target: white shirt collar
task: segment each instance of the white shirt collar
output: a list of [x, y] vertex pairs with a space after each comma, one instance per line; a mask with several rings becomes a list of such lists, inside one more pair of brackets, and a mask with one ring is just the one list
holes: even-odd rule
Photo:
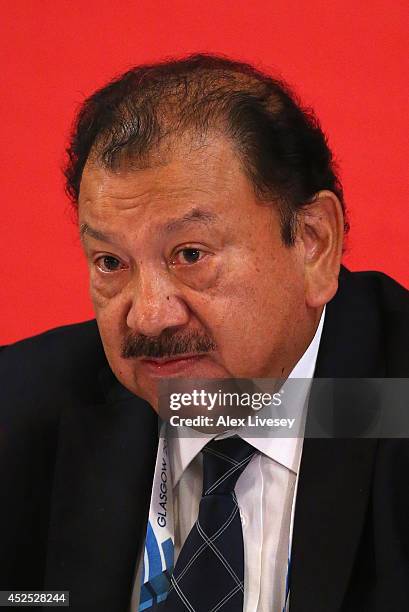
[[[181, 476], [190, 463], [200, 452], [209, 440], [216, 436], [213, 434], [209, 434], [188, 428], [175, 428], [174, 434], [168, 438], [169, 455], [173, 481], [173, 487], [177, 484]], [[302, 438], [279, 438], [275, 437], [267, 438], [254, 438], [243, 435], [242, 437], [265, 455], [296, 473], [298, 472], [302, 446]], [[315, 368], [325, 315], [325, 305], [318, 326], [312, 340], [304, 353], [291, 372], [288, 378], [310, 379], [308, 383], [303, 387], [301, 394], [297, 396], [296, 400], [302, 407], [308, 396]]]

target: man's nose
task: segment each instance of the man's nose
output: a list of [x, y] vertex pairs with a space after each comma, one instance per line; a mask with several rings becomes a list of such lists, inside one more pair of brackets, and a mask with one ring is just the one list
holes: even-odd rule
[[151, 272], [139, 273], [139, 279], [133, 284], [130, 297], [130, 306], [127, 315], [127, 325], [133, 332], [153, 337], [158, 336], [167, 328], [185, 326], [189, 320], [189, 310], [182, 298], [178, 296], [172, 283], [165, 273]]

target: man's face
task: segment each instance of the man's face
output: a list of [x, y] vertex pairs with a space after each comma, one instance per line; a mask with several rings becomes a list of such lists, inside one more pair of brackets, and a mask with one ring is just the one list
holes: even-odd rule
[[248, 378], [286, 376], [304, 351], [316, 324], [316, 314], [306, 305], [303, 249], [299, 242], [289, 249], [282, 243], [278, 214], [275, 205], [260, 204], [229, 142], [220, 137], [193, 151], [183, 144], [171, 155], [168, 161], [143, 170], [127, 169], [115, 173], [88, 162], [83, 174], [79, 202], [79, 218], [84, 245], [89, 264], [91, 292], [101, 337], [110, 366], [121, 383], [134, 393], [157, 405], [156, 383], [160, 377], [226, 378]]

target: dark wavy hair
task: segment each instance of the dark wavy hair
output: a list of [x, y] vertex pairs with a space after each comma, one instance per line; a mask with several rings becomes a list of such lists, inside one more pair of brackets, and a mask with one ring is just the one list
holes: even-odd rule
[[[68, 157], [64, 172], [66, 179], [66, 190], [73, 203], [77, 205], [83, 169], [89, 157], [107, 169], [115, 170], [125, 163], [147, 168], [161, 147], [168, 145], [186, 134], [199, 142], [209, 131], [217, 132], [229, 138], [260, 200], [276, 202], [280, 210], [282, 239], [289, 246], [295, 243], [297, 212], [314, 201], [315, 196], [320, 190], [327, 189], [335, 193], [341, 202], [345, 216], [345, 207], [342, 188], [336, 170], [332, 153], [317, 119], [311, 109], [303, 108], [286, 83], [268, 76], [248, 64], [215, 55], [197, 54], [191, 56], [133, 68], [94, 93], [82, 105], [75, 120], [67, 151]], [[349, 226], [345, 220], [345, 232]]]

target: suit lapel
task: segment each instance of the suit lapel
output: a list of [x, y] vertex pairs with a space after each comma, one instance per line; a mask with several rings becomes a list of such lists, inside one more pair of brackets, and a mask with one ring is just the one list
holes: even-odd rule
[[145, 528], [157, 448], [157, 417], [149, 405], [124, 389], [116, 380], [107, 367], [102, 374], [105, 400], [98, 404], [74, 405], [64, 408], [60, 425], [59, 442], [52, 502], [45, 588], [71, 590], [71, 609], [79, 610], [100, 608], [112, 612], [124, 612], [129, 606], [134, 572]]
[[[296, 503], [293, 535], [290, 606], [291, 612], [304, 612], [309, 609], [318, 612], [334, 612], [340, 610], [352, 569], [363, 526], [369, 498], [372, 470], [377, 444], [375, 439], [320, 439], [306, 438], [304, 443]], [[363, 291], [349, 272], [343, 269], [340, 276], [340, 285], [337, 295], [327, 306], [325, 322], [318, 356], [315, 377], [320, 378], [384, 377], [384, 370], [380, 318], [368, 293]]]

